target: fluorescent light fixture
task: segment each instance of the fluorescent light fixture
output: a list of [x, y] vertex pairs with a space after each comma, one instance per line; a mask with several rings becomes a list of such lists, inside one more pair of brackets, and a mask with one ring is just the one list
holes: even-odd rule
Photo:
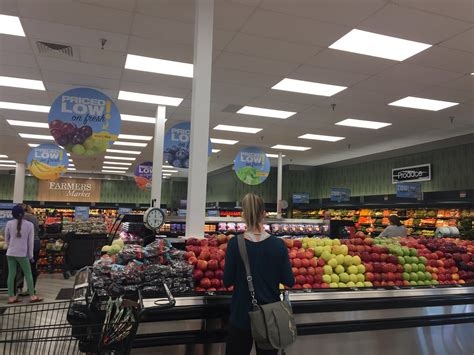
[[28, 146], [32, 148], [38, 147], [40, 144], [34, 143], [28, 143]]
[[8, 119], [6, 120], [10, 125], [15, 126], [20, 126], [38, 128], [49, 128], [49, 127], [48, 123], [40, 122], [26, 121], [14, 120], [10, 120]]
[[[266, 156], [269, 158], [278, 158], [279, 155], [278, 154], [274, 154], [266, 153]], [[286, 157], [286, 155], [282, 155], [282, 157]]]
[[173, 175], [170, 173], [163, 173], [162, 176], [168, 177]]
[[374, 121], [362, 120], [349, 118], [336, 123], [334, 124], [337, 125], [353, 127], [361, 128], [374, 129], [378, 129], [389, 126], [392, 124], [390, 123], [380, 122]]
[[217, 153], [221, 151], [220, 149], [212, 149], [212, 153]]
[[70, 164], [69, 162], [68, 167], [75, 168], [75, 165], [71, 163]]
[[215, 127], [214, 126], [214, 130], [228, 131], [234, 132], [245, 133], [250, 133], [254, 134], [259, 132], [263, 129], [259, 128], [255, 128], [239, 126], [228, 125], [224, 125], [220, 124]]
[[0, 167], [5, 167], [16, 168], [16, 165], [4, 164], [0, 164]]
[[76, 168], [72, 167], [68, 167], [67, 170], [68, 171], [76, 171]]
[[458, 105], [458, 103], [445, 101], [428, 99], [409, 96], [401, 99], [388, 104], [394, 106], [404, 107], [425, 110], [434, 111], [438, 111], [453, 106]]
[[19, 17], [0, 14], [0, 33], [3, 34], [19, 36], [25, 37], [25, 34], [20, 21]]
[[42, 140], [54, 140], [54, 138], [53, 137], [49, 135], [31, 134], [23, 133], [19, 133], [20, 137], [25, 138], [37, 139]]
[[168, 165], [164, 165], [161, 167], [165, 168], [174, 169], [175, 167]]
[[156, 95], [155, 95], [125, 91], [119, 91], [118, 99], [123, 100], [155, 104], [159, 105], [174, 106], [179, 106], [183, 99], [181, 98]]
[[399, 61], [402, 61], [410, 57], [431, 47], [431, 44], [422, 43], [398, 38], [365, 31], [354, 29], [332, 44], [329, 48], [376, 57]]
[[300, 136], [297, 138], [303, 139], [316, 140], [334, 142], [339, 141], [345, 139], [345, 137], [329, 136], [325, 135], [311, 134], [305, 134]]
[[0, 86], [20, 88], [45, 91], [45, 88], [42, 81], [41, 80], [37, 80], [18, 78], [12, 77], [0, 76]]
[[103, 166], [102, 169], [107, 169], [122, 170], [128, 170], [129, 168], [129, 167], [113, 166]]
[[279, 144], [272, 147], [270, 148], [274, 149], [287, 150], [301, 151], [305, 151], [311, 149], [311, 147], [294, 146], [290, 145], [285, 145]]
[[193, 64], [186, 63], [141, 56], [129, 54], [128, 53], [125, 65], [125, 69], [129, 69], [168, 75], [178, 76], [192, 78], [193, 76]]
[[239, 142], [235, 140], [218, 139], [216, 138], [210, 138], [211, 142], [211, 143], [218, 144], [233, 145]]
[[69, 159], [67, 160], [71, 163], [73, 163], [73, 159]]
[[110, 170], [102, 169], [101, 171], [104, 173], [113, 173], [122, 174], [126, 173], [126, 171], [122, 171]]
[[105, 156], [104, 159], [117, 160], [136, 161], [135, 160], [137, 159], [134, 157], [125, 157], [109, 156]]
[[16, 161], [10, 160], [0, 160], [0, 163], [5, 163], [16, 164]]
[[133, 163], [125, 162], [116, 162], [104, 161], [103, 164], [109, 164], [120, 165], [131, 166], [132, 164]]
[[148, 123], [153, 124], [156, 122], [156, 118], [154, 117], [141, 116], [133, 115], [121, 114], [121, 120], [124, 121], [137, 122], [144, 123]]
[[286, 119], [296, 114], [296, 112], [285, 111], [256, 107], [248, 106], [244, 106], [239, 110], [237, 112], [238, 114], [242, 114], [259, 116], [277, 118], [282, 119]]
[[139, 151], [124, 150], [112, 149], [107, 149], [106, 152], [113, 153], [123, 154], [127, 154], [138, 155], [142, 153]]
[[165, 173], [176, 173], [179, 171], [177, 170], [173, 170], [163, 169], [162, 172]]
[[149, 141], [154, 137], [152, 136], [134, 135], [125, 134], [119, 134], [118, 138], [121, 139], [138, 140]]
[[71, 155], [70, 153], [66, 153], [69, 158]]
[[0, 158], [8, 158], [8, 156], [3, 154], [0, 154]]
[[143, 147], [146, 147], [147, 145], [147, 143], [130, 142], [122, 141], [116, 141], [115, 140], [114, 145], [125, 146]]
[[277, 90], [287, 91], [306, 94], [322, 96], [332, 96], [337, 93], [341, 91], [346, 89], [348, 87], [335, 85], [319, 83], [315, 82], [307, 81], [285, 78], [271, 88]]
[[24, 111], [49, 113], [50, 109], [50, 106], [38, 105], [34, 105], [10, 102], [0, 101], [0, 109], [19, 110]]

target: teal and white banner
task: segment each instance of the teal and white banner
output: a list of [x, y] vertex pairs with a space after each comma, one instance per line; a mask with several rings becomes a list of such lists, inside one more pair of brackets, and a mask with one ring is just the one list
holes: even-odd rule
[[270, 162], [264, 151], [257, 147], [247, 147], [240, 150], [237, 154], [234, 160], [234, 169], [237, 176], [243, 183], [250, 185], [258, 185], [264, 182], [268, 177], [270, 169]]

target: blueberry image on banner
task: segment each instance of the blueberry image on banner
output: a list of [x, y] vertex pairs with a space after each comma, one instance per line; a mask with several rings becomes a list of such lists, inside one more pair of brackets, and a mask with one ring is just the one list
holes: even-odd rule
[[[190, 122], [182, 122], [171, 127], [166, 133], [164, 139], [164, 160], [174, 167], [184, 169], [188, 169], [189, 165], [190, 149]], [[209, 139], [208, 148], [208, 156], [211, 155], [212, 150], [210, 141]]]

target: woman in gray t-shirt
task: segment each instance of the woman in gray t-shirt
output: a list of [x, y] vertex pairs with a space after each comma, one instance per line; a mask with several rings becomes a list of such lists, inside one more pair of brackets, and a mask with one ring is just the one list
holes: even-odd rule
[[407, 235], [407, 229], [401, 222], [398, 216], [396, 215], [390, 215], [389, 217], [389, 221], [390, 225], [387, 227], [385, 229], [379, 236], [384, 237], [406, 237]]

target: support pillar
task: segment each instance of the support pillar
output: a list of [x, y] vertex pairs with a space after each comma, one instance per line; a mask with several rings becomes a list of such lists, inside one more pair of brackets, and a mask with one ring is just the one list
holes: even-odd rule
[[278, 157], [277, 178], [277, 218], [282, 218], [282, 173], [283, 159], [282, 154], [283, 153], [279, 152]]
[[207, 185], [208, 150], [209, 134], [210, 97], [211, 83], [214, 6], [214, 0], [196, 0], [195, 5], [194, 54], [192, 97], [189, 170], [187, 197], [186, 237], [204, 237], [205, 208]]
[[166, 106], [157, 106], [154, 136], [153, 159], [153, 175], [152, 179], [151, 200], [156, 207], [160, 207], [161, 202], [162, 180], [163, 151], [164, 149], [165, 122], [166, 116]]
[[17, 161], [16, 166], [15, 173], [14, 186], [13, 199], [13, 203], [20, 204], [18, 203], [23, 203], [24, 199], [25, 179], [25, 164], [23, 163], [18, 163]]

